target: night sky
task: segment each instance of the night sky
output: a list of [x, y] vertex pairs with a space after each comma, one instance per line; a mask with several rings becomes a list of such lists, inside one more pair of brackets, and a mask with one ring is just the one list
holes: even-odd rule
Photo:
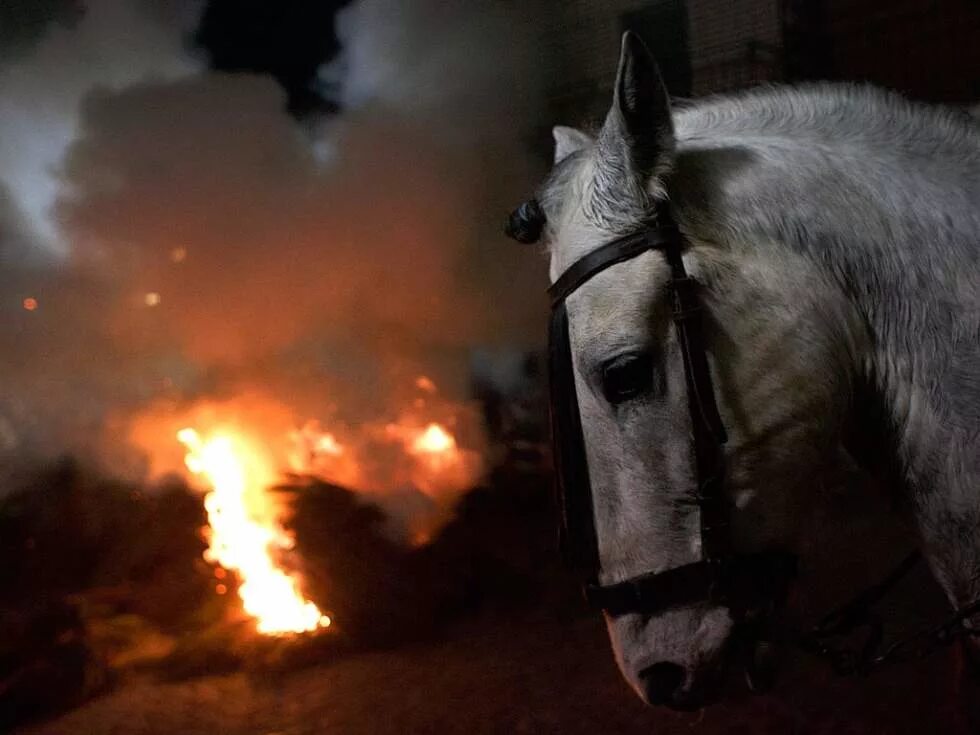
[[[317, 87], [317, 72], [320, 66], [336, 56], [341, 45], [333, 30], [333, 21], [337, 11], [349, 4], [349, 0], [313, 0], [298, 2], [269, 2], [265, 0], [208, 0], [201, 14], [199, 25], [187, 43], [196, 45], [203, 51], [212, 69], [229, 72], [267, 73], [277, 80], [287, 92], [289, 111], [297, 116], [336, 110], [336, 103], [326, 98]], [[73, 27], [84, 17], [86, 10], [81, 0], [4, 0], [0, 5], [0, 60], [27, 53], [52, 26]]]
[[335, 56], [340, 48], [336, 34], [328, 32], [337, 11], [349, 3], [342, 0], [318, 0], [311, 2], [269, 2], [265, 0], [209, 0], [194, 40], [207, 52], [212, 68], [220, 71], [266, 73], [274, 77], [287, 91], [289, 110], [297, 116], [336, 110], [335, 103], [325, 98], [317, 88], [317, 71], [322, 64]]

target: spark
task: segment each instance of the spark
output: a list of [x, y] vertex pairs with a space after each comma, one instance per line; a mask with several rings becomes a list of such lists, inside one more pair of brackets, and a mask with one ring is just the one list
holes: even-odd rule
[[427, 393], [437, 393], [437, 386], [431, 379], [424, 375], [417, 377], [415, 383], [416, 387], [420, 390]]

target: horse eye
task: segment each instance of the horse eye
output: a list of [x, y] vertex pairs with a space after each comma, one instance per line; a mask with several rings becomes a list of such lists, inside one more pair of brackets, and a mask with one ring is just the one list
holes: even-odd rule
[[646, 392], [651, 388], [653, 380], [653, 368], [651, 355], [643, 353], [636, 353], [618, 356], [604, 365], [602, 369], [602, 390], [607, 401], [613, 406], [632, 399]]

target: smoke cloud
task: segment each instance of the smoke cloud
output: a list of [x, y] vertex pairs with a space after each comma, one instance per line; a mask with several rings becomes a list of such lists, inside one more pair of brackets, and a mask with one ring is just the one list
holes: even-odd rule
[[[476, 346], [527, 346], [537, 343], [543, 276], [499, 235], [500, 216], [529, 182], [527, 140], [540, 115], [540, 80], [535, 76], [533, 23], [511, 3], [362, 0], [342, 11], [337, 24], [343, 55], [321, 71], [324, 82], [336, 89], [343, 113], [301, 126], [287, 114], [284, 92], [267, 76], [208, 72], [185, 48], [199, 5], [106, 1], [93, 3], [75, 26], [53, 28], [29, 51], [0, 69], [0, 227], [3, 299], [0, 339], [0, 450], [19, 456], [75, 450], [122, 466], [131, 418], [141, 412], [258, 394], [302, 419], [378, 425], [408, 405], [419, 406], [417, 378], [423, 374], [439, 387], [441, 401], [462, 401], [467, 395], [471, 354]], [[456, 421], [472, 424], [476, 415], [462, 410]]]
[[60, 236], [49, 212], [60, 190], [56, 169], [68, 146], [77, 135], [79, 101], [94, 88], [120, 89], [147, 78], [170, 79], [195, 72], [201, 65], [192, 58], [184, 40], [201, 9], [197, 0], [154, 2], [147, 0], [94, 0], [85, 5], [62, 8], [45, 32], [30, 45], [15, 36], [14, 20], [22, 20], [26, 32], [38, 32], [38, 22], [28, 22], [27, 4], [18, 16], [9, 18], [9, 46], [21, 51], [0, 67], [0, 182], [6, 183], [18, 207], [29, 217], [32, 233], [40, 246], [59, 255], [65, 255], [69, 245]]

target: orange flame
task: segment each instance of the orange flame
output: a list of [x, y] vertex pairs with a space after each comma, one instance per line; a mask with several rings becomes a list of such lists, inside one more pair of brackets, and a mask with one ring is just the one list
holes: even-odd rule
[[421, 434], [416, 437], [411, 445], [412, 454], [440, 455], [455, 451], [457, 445], [454, 437], [443, 427], [436, 423], [430, 423]]
[[[299, 577], [280, 562], [296, 542], [283, 525], [290, 512], [289, 499], [266, 491], [282, 479], [282, 471], [314, 476], [356, 492], [370, 493], [370, 500], [390, 512], [392, 533], [413, 544], [426, 544], [451, 516], [451, 508], [462, 492], [474, 486], [482, 473], [483, 459], [474, 417], [466, 406], [441, 397], [434, 383], [420, 377], [412, 387], [428, 394], [421, 408], [410, 403], [417, 394], [404, 397], [386, 416], [352, 425], [333, 415], [329, 406], [319, 412], [324, 419], [304, 418], [293, 407], [256, 388], [224, 400], [204, 400], [180, 406], [165, 398], [127, 419], [129, 441], [146, 454], [149, 475], [161, 477], [185, 467], [207, 490], [204, 502], [210, 524], [202, 530], [209, 545], [204, 557], [214, 565], [214, 591], [221, 596], [235, 589], [227, 575], [234, 572], [245, 612], [256, 619], [259, 632], [271, 634], [300, 633], [330, 626], [330, 619], [302, 595]], [[407, 506], [397, 499], [415, 491], [426, 498]]]
[[306, 600], [299, 591], [297, 581], [277, 566], [273, 558], [276, 549], [292, 549], [294, 541], [279, 525], [263, 490], [275, 480], [275, 474], [263, 457], [243, 436], [227, 431], [216, 431], [205, 438], [192, 428], [183, 428], [176, 437], [188, 449], [184, 462], [190, 472], [203, 478], [211, 488], [204, 499], [209, 521], [207, 560], [237, 573], [241, 581], [239, 592], [245, 611], [256, 619], [259, 632], [272, 635], [309, 632], [331, 624], [330, 618], [322, 613], [313, 602]]

